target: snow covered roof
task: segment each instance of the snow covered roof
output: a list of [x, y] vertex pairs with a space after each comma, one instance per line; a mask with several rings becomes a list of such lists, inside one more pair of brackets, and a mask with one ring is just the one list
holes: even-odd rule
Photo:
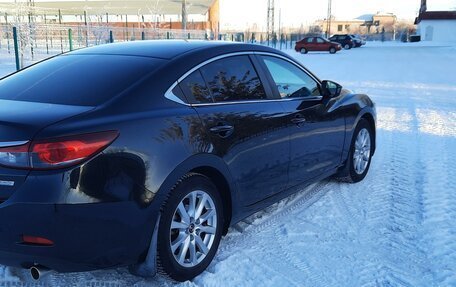
[[373, 21], [374, 17], [395, 17], [394, 13], [382, 12], [378, 12], [375, 14], [365, 14], [361, 15], [355, 19], [365, 21], [367, 22], [370, 21]]
[[358, 20], [368, 21], [372, 21], [373, 19], [374, 14], [363, 14], [356, 18]]
[[456, 11], [427, 11], [420, 13], [418, 17], [416, 18], [415, 23], [416, 24], [420, 23], [423, 20], [456, 20]]

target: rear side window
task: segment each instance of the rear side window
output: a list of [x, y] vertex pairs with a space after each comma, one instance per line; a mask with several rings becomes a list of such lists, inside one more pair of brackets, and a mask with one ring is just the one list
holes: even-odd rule
[[123, 91], [165, 62], [165, 60], [141, 57], [102, 55], [64, 55], [50, 59], [7, 77], [0, 81], [0, 99], [70, 105], [89, 106], [96, 106], [102, 104]]
[[307, 38], [306, 42], [308, 43], [312, 43], [314, 38]]
[[203, 77], [215, 102], [243, 101], [248, 100], [261, 100], [267, 98], [264, 89], [258, 76], [248, 56], [235, 56], [215, 61], [206, 65], [200, 69]]
[[204, 80], [199, 70], [192, 73], [183, 80], [179, 84], [189, 104], [204, 103], [209, 103], [213, 102], [211, 96]]

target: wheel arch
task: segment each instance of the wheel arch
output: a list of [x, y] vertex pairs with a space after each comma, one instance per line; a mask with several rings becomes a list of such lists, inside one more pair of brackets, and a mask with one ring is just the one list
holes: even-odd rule
[[[156, 193], [152, 202], [151, 210], [160, 210], [175, 186], [180, 180], [189, 174], [194, 173], [202, 174], [210, 179], [221, 193], [222, 199], [224, 206], [224, 214], [225, 220], [223, 234], [227, 234], [226, 233], [234, 216], [240, 217], [240, 211], [237, 190], [235, 183], [232, 178], [227, 166], [221, 158], [211, 154], [197, 154], [190, 157], [178, 165], [166, 178]], [[154, 223], [154, 229], [150, 231], [150, 242], [146, 251], [141, 255], [137, 264], [131, 266], [130, 271], [134, 274], [147, 277], [156, 275], [157, 269], [156, 261], [157, 251], [157, 240], [160, 217], [160, 212], [154, 216], [150, 216]]]
[[162, 200], [159, 202], [164, 202], [176, 183], [185, 176], [190, 173], [196, 173], [201, 174], [209, 178], [214, 184], [220, 193], [224, 207], [224, 217], [225, 221], [224, 228], [224, 234], [227, 232], [232, 220], [240, 209], [235, 207], [239, 204], [237, 197], [237, 188], [228, 168], [224, 161], [220, 158], [211, 154], [200, 154], [192, 156], [177, 166], [167, 177], [157, 193], [157, 196]]
[[347, 94], [344, 101], [341, 105], [348, 107], [352, 107], [349, 110], [350, 112], [346, 114], [345, 123], [346, 127], [345, 131], [346, 133], [341, 163], [343, 164], [346, 160], [348, 158], [351, 142], [353, 138], [353, 134], [356, 127], [361, 119], [367, 120], [369, 124], [373, 131], [374, 139], [374, 154], [376, 147], [376, 112], [374, 103], [366, 95], [356, 94]]

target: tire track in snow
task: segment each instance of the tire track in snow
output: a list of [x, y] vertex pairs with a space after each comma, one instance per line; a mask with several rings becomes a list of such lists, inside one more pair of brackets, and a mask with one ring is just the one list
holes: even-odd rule
[[[381, 130], [378, 137], [381, 142], [373, 163], [371, 173], [366, 180], [370, 183], [368, 188], [363, 191], [364, 200], [360, 200], [360, 195], [352, 196], [351, 189], [357, 189], [356, 185], [340, 185], [340, 192], [335, 191], [330, 194], [336, 208], [347, 223], [340, 223], [358, 232], [359, 236], [362, 240], [377, 242], [378, 250], [365, 250], [369, 253], [366, 258], [361, 258], [361, 263], [366, 259], [375, 262], [362, 265], [357, 264], [353, 267], [358, 275], [359, 286], [372, 286], [389, 284], [403, 286], [417, 286], [417, 275], [423, 276], [427, 273], [426, 269], [428, 262], [425, 253], [418, 247], [420, 225], [422, 220], [422, 187], [412, 179], [422, 176], [418, 154], [419, 143], [410, 148], [408, 143], [413, 142], [413, 134], [405, 136], [396, 132], [387, 132]], [[408, 130], [417, 130], [416, 116], [411, 115], [413, 121], [409, 121], [410, 127], [402, 127]], [[398, 114], [394, 111], [400, 119], [410, 118], [410, 115]], [[367, 209], [362, 203], [368, 201]], [[363, 182], [357, 185], [364, 185], [367, 183]], [[405, 174], [404, 170], [410, 172]], [[377, 274], [381, 274], [380, 279]], [[418, 162], [414, 162], [416, 158]]]
[[[258, 212], [267, 218], [258, 224], [253, 223], [249, 225], [239, 234], [228, 236], [223, 240], [219, 248], [218, 254], [213, 261], [219, 262], [234, 252], [241, 251], [247, 246], [252, 246], [261, 252], [256, 252], [262, 255], [262, 262], [268, 266], [273, 266], [280, 270], [287, 270], [287, 272], [281, 275], [294, 282], [299, 282], [298, 286], [304, 282], [311, 282], [310, 286], [321, 286], [324, 280], [318, 276], [319, 273], [312, 272], [310, 267], [304, 263], [294, 262], [289, 250], [282, 248], [278, 240], [272, 243], [268, 235], [270, 231], [274, 237], [274, 232], [281, 220], [297, 211], [301, 212], [309, 207], [323, 197], [334, 184], [324, 181], [311, 186], [277, 203], [272, 206], [272, 214], [267, 214], [263, 211]], [[265, 234], [263, 238], [259, 237], [261, 233]], [[283, 206], [283, 202], [288, 202]], [[280, 206], [280, 210], [275, 208]]]
[[[311, 283], [310, 286], [323, 286], [328, 281], [321, 277], [321, 272], [312, 268], [311, 264], [307, 261], [305, 256], [303, 257], [299, 256], [294, 250], [290, 249], [291, 240], [287, 235], [286, 226], [286, 222], [278, 228], [273, 229], [274, 241], [275, 242], [274, 246], [275, 248], [274, 253], [281, 254], [287, 263], [288, 269], [288, 274], [305, 274], [305, 278], [299, 282], [307, 282]], [[301, 213], [318, 201], [325, 194], [319, 194], [322, 196], [314, 196], [308, 201], [290, 214], [294, 219], [297, 212]], [[330, 183], [324, 187], [328, 192], [339, 185]]]
[[[377, 220], [381, 227], [378, 241], [386, 256], [382, 270], [384, 274], [381, 284], [389, 284], [403, 286], [417, 286], [424, 276], [429, 276], [427, 268], [428, 262], [425, 254], [419, 247], [422, 211], [422, 188], [414, 179], [420, 176], [419, 159], [418, 153], [420, 145], [416, 141], [415, 133], [417, 130], [416, 117], [413, 107], [408, 111], [413, 115], [410, 125], [411, 134], [406, 134], [395, 132], [390, 132], [386, 141], [382, 143], [384, 149], [390, 151], [388, 155], [382, 158], [382, 168], [379, 172], [378, 183], [371, 187], [379, 194], [387, 192], [387, 198], [381, 199], [381, 204], [386, 204], [386, 209], [376, 213], [384, 223], [383, 225]], [[373, 209], [380, 208], [380, 204], [372, 204]], [[423, 276], [418, 280], [417, 275]]]
[[[454, 179], [456, 175], [456, 167], [454, 161], [456, 157], [456, 139], [453, 137], [442, 137], [434, 136], [428, 138], [424, 143], [421, 156], [425, 161], [424, 169], [427, 176], [425, 181], [423, 181], [424, 191], [425, 212], [424, 217], [425, 238], [429, 245], [428, 251], [432, 268], [435, 271], [434, 280], [443, 286], [456, 286], [456, 212], [455, 208], [456, 204], [456, 200]], [[422, 115], [421, 121], [431, 120]], [[428, 125], [425, 121], [422, 125]], [[454, 263], [448, 266], [448, 262]]]

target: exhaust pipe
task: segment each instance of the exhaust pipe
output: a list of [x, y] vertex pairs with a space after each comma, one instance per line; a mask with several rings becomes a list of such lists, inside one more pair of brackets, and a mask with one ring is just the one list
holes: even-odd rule
[[45, 267], [38, 265], [34, 266], [33, 265], [30, 269], [30, 274], [32, 278], [36, 281], [37, 281], [41, 278], [47, 275], [51, 272], [51, 270]]

